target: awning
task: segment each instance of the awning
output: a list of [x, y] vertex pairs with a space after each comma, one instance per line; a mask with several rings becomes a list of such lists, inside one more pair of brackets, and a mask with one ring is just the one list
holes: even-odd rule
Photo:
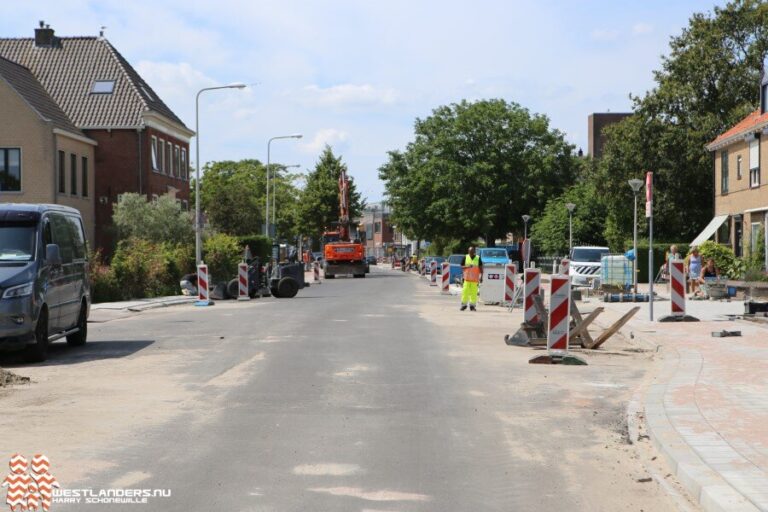
[[698, 246], [705, 241], [706, 241], [715, 234], [718, 229], [725, 221], [729, 216], [727, 215], [721, 215], [713, 218], [710, 222], [700, 234], [695, 238], [691, 244], [691, 246]]

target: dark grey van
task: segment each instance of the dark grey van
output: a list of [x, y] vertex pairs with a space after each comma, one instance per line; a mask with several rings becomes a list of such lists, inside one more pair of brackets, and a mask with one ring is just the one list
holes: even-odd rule
[[90, 294], [86, 240], [81, 217], [77, 209], [56, 205], [16, 204], [0, 203], [0, 350], [24, 350], [29, 361], [42, 361], [46, 359], [49, 342], [65, 337], [68, 344], [75, 346], [85, 344], [87, 335], [87, 323], [90, 307]]

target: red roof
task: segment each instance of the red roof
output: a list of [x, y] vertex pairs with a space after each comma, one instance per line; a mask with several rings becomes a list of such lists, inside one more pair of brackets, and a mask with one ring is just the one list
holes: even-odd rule
[[754, 111], [728, 130], [720, 135], [707, 146], [710, 146], [731, 138], [748, 132], [757, 126], [768, 122], [768, 112], [761, 114], [759, 109]]

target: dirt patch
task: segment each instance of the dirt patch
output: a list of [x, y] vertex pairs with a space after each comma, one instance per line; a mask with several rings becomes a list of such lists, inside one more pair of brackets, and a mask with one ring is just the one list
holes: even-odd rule
[[27, 384], [30, 382], [30, 378], [25, 376], [20, 376], [12, 372], [0, 368], [0, 388], [20, 384]]

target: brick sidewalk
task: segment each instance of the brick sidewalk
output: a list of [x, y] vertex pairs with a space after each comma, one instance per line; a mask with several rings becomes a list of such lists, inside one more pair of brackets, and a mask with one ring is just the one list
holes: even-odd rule
[[[678, 478], [707, 511], [768, 511], [768, 370], [764, 366], [768, 360], [768, 325], [731, 320], [723, 314], [743, 312], [741, 303], [696, 302], [688, 304], [688, 312], [706, 321], [687, 323], [669, 323], [649, 322], [647, 304], [623, 330], [660, 347], [663, 368], [646, 393], [644, 403], [646, 419], [652, 439], [674, 469]], [[742, 337], [715, 338], [710, 333], [724, 330], [741, 330]], [[599, 303], [616, 314], [628, 309], [632, 304]], [[655, 309], [657, 318], [669, 312], [669, 302], [657, 302]]]

